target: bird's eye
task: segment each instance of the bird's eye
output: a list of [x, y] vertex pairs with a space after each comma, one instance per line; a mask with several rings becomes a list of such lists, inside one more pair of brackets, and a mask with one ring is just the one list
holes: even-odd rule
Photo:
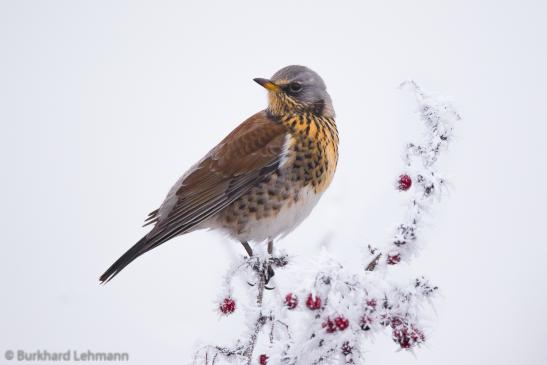
[[298, 82], [293, 82], [289, 84], [289, 91], [293, 93], [297, 93], [301, 91], [302, 89], [302, 84]]

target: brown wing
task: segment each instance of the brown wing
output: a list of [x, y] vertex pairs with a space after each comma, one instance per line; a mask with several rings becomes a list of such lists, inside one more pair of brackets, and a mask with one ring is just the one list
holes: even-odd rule
[[147, 224], [156, 224], [150, 232], [135, 244], [107, 269], [100, 278], [101, 283], [108, 282], [139, 256], [178, 235], [192, 230], [197, 225], [221, 210], [242, 195], [249, 189], [276, 170], [282, 155], [287, 131], [283, 126], [269, 119], [265, 112], [260, 112], [245, 121], [212, 150], [195, 166], [180, 179], [170, 191], [160, 208], [149, 215]]
[[147, 236], [156, 246], [175, 236], [190, 230], [228, 205], [242, 195], [248, 190], [276, 170], [280, 161], [287, 131], [282, 125], [268, 118], [267, 114], [263, 111], [256, 114], [241, 124], [211, 151], [195, 166], [177, 182], [160, 208], [149, 216], [149, 223], [156, 223], [155, 227]]

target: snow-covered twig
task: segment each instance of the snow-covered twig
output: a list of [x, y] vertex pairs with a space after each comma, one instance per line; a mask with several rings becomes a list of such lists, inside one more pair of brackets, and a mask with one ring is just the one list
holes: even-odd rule
[[403, 82], [399, 88], [409, 88], [416, 97], [421, 119], [427, 129], [424, 135], [424, 142], [420, 144], [412, 143], [407, 144], [403, 160], [405, 173], [401, 174], [396, 183], [396, 189], [406, 192], [408, 204], [405, 220], [397, 225], [390, 243], [385, 249], [379, 252], [373, 252], [374, 257], [366, 266], [366, 270], [371, 271], [376, 269], [377, 265], [396, 265], [402, 260], [407, 260], [417, 253], [418, 248], [416, 244], [422, 219], [424, 215], [442, 195], [445, 184], [445, 180], [438, 172], [435, 165], [440, 155], [447, 147], [453, 138], [454, 123], [461, 119], [450, 103], [442, 98], [426, 94], [421, 89], [413, 80]]

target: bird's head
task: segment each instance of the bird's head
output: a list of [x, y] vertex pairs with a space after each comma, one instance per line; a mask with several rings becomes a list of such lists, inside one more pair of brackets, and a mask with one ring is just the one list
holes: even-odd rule
[[320, 76], [315, 72], [305, 66], [292, 65], [281, 69], [273, 75], [271, 79], [257, 78], [253, 80], [268, 90], [269, 100], [268, 110], [275, 115], [280, 115], [310, 112], [319, 116], [334, 117], [334, 112], [331, 99], [326, 90], [326, 85]]

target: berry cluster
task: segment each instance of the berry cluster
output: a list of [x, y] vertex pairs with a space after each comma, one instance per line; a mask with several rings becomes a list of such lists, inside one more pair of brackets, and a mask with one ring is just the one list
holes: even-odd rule
[[398, 317], [391, 318], [392, 337], [394, 341], [399, 344], [402, 349], [409, 349], [424, 342], [425, 340], [425, 336], [422, 331]]
[[339, 331], [343, 331], [349, 327], [349, 320], [342, 316], [338, 316], [333, 319], [327, 318], [325, 322], [321, 326], [326, 329], [324, 330], [328, 333], [333, 333], [339, 330]]
[[321, 298], [317, 296], [312, 296], [314, 295], [310, 294], [309, 295], [306, 302], [306, 306], [311, 310], [317, 310], [321, 308]]

